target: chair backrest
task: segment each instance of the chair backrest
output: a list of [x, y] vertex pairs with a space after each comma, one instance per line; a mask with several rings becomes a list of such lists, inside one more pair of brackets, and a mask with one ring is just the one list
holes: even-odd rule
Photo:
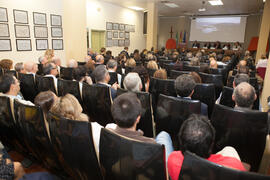
[[232, 96], [233, 92], [234, 89], [230, 87], [224, 86], [221, 97], [220, 102], [219, 104], [229, 107], [233, 108], [235, 106], [235, 102], [232, 100]]
[[147, 68], [148, 73], [150, 77], [154, 77], [153, 76], [156, 71], [156, 69], [151, 69]]
[[164, 180], [168, 177], [166, 175], [165, 154], [165, 150], [163, 145], [156, 144], [143, 142], [124, 137], [113, 132], [109, 130], [103, 128], [101, 131], [100, 142], [100, 163], [102, 168], [105, 172], [105, 180], [153, 180], [151, 179], [160, 180]]
[[106, 126], [106, 124], [114, 122], [111, 113], [111, 107], [112, 101], [110, 87], [104, 86], [106, 85], [92, 84], [94, 85], [83, 84], [83, 88], [82, 93], [84, 109], [86, 110], [86, 112], [92, 121], [96, 121], [97, 122], [103, 126]]
[[52, 147], [46, 127], [45, 122], [46, 121], [44, 118], [43, 113], [40, 107], [27, 105], [21, 103], [15, 100], [14, 103], [14, 109], [16, 120], [20, 123], [21, 127], [20, 129], [23, 134], [28, 147], [32, 150], [31, 151], [37, 159], [37, 160], [45, 165], [45, 167], [56, 173], [59, 173], [64, 174], [61, 166], [58, 160], [58, 158]]
[[216, 104], [212, 114], [211, 121], [216, 130], [215, 149], [217, 152], [226, 146], [231, 146], [235, 148], [239, 154], [242, 161], [251, 164], [251, 171], [257, 171], [264, 151], [265, 146], [266, 136], [268, 132], [268, 119], [267, 112], [262, 112], [254, 110], [249, 110], [235, 109], [228, 107], [222, 105]]
[[200, 66], [196, 66], [184, 65], [183, 68], [184, 71], [190, 71], [193, 72], [191, 71], [198, 72], [200, 71]]
[[41, 92], [50, 90], [56, 94], [57, 95], [56, 89], [55, 88], [54, 81], [52, 77], [40, 77], [36, 76], [36, 80], [37, 84], [38, 93]]
[[87, 62], [82, 62], [78, 61], [78, 65], [80, 66], [84, 66], [86, 63]]
[[247, 172], [236, 170], [222, 166], [219, 165], [211, 162], [194, 154], [189, 152], [185, 152], [184, 155], [184, 159], [180, 173], [179, 178], [177, 179], [182, 180], [206, 180], [204, 179], [211, 180], [228, 180], [226, 179], [235, 180], [270, 180], [270, 176], [267, 176], [255, 173]]
[[[250, 77], [255, 77], [256, 76], [256, 72], [254, 71], [250, 71], [249, 74]], [[232, 75], [236, 75], [238, 70], [237, 69], [233, 69], [233, 71]]]
[[57, 116], [53, 114], [49, 113], [47, 118], [48, 118], [51, 136], [52, 145], [57, 153], [60, 161], [65, 170], [73, 179], [80, 180], [86, 180], [90, 179], [99, 180], [103, 180], [99, 164], [93, 139], [91, 123], [87, 122], [70, 120], [62, 117]]
[[17, 79], [17, 72], [14, 70], [4, 70], [4, 74], [10, 74], [16, 77]]
[[36, 74], [41, 75], [45, 74], [43, 72], [43, 64], [38, 64], [38, 70]]
[[57, 82], [58, 90], [58, 96], [63, 96], [67, 94], [67, 93], [71, 94], [75, 96], [82, 106], [83, 106], [82, 102], [83, 103], [81, 94], [79, 86], [79, 82], [70, 80], [66, 80], [58, 79], [58, 84]]
[[165, 68], [164, 64], [169, 64], [173, 62], [172, 60], [164, 60], [160, 59], [158, 62], [160, 66], [160, 67]]
[[192, 99], [197, 100], [199, 100], [204, 103], [208, 106], [208, 116], [211, 117], [212, 111], [213, 110], [216, 98], [215, 93], [215, 88], [214, 84], [196, 84], [195, 89], [194, 87], [194, 92], [192, 96]]
[[[258, 89], [258, 85], [257, 78], [255, 77], [250, 77], [249, 80], [250, 85], [251, 85], [257, 90]], [[233, 83], [235, 76], [230, 76], [228, 80], [227, 86], [229, 87], [233, 87]]]
[[223, 80], [222, 75], [212, 74], [202, 73], [200, 72], [199, 74], [201, 78], [203, 83], [212, 83], [216, 86], [215, 87], [216, 98], [220, 96], [219, 95], [221, 92], [223, 88]]
[[128, 73], [133, 71], [133, 68], [131, 67], [125, 67], [125, 74], [129, 74]]
[[60, 67], [60, 78], [67, 80], [73, 80], [73, 68], [65, 67]]
[[111, 85], [115, 83], [118, 83], [118, 77], [117, 72], [109, 72], [110, 77], [110, 81], [107, 83]]
[[170, 77], [171, 70], [173, 69], [174, 65], [175, 64], [171, 64], [165, 63], [163, 65], [164, 68], [167, 72], [168, 77]]
[[[138, 98], [141, 102], [142, 108], [142, 112], [140, 121], [137, 125], [137, 129], [141, 129], [144, 133], [144, 136], [151, 137], [152, 137], [155, 135], [153, 134], [154, 130], [153, 131], [154, 126], [153, 112], [152, 105], [152, 98], [150, 93], [144, 92], [136, 92], [136, 94]], [[117, 91], [117, 96], [122, 94], [128, 92], [127, 90], [121, 89], [119, 88]]]
[[161, 94], [160, 93], [159, 98], [157, 105], [155, 117], [156, 127], [157, 134], [162, 131], [165, 131], [169, 133], [172, 137], [174, 139], [178, 133], [181, 126], [185, 119], [186, 120], [189, 116], [189, 115], [194, 113], [196, 114], [200, 114], [201, 110], [201, 105], [200, 101], [196, 100], [190, 100], [178, 97], [172, 97]]
[[20, 73], [18, 74], [18, 78], [20, 81], [20, 90], [23, 95], [23, 96], [25, 100], [30, 100], [28, 101], [34, 102], [34, 98], [35, 98], [38, 92], [37, 90], [36, 83], [34, 77], [34, 75], [32, 74], [24, 74]]
[[173, 79], [175, 79], [179, 76], [183, 74], [190, 74], [190, 71], [181, 71], [171, 70], [170, 74], [170, 78]]
[[210, 68], [210, 73], [213, 74], [217, 74], [222, 75], [223, 80], [223, 84], [226, 84], [227, 82], [227, 80], [228, 72], [226, 68], [218, 68], [216, 69]]

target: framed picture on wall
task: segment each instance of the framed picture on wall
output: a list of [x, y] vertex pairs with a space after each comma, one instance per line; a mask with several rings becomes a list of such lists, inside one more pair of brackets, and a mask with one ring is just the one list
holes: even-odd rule
[[129, 32], [125, 32], [125, 39], [129, 39], [130, 37], [130, 33]]
[[113, 39], [113, 46], [118, 46], [118, 39]]
[[48, 39], [36, 39], [36, 50], [44, 50], [48, 49]]
[[8, 19], [7, 8], [0, 7], [0, 22], [8, 22]]
[[107, 31], [107, 39], [112, 39], [113, 35], [112, 31]]
[[124, 40], [124, 46], [128, 46], [126, 47], [130, 46], [130, 41], [131, 40], [128, 39]]
[[63, 37], [63, 35], [62, 28], [60, 27], [51, 27], [51, 36], [54, 37]]
[[130, 25], [130, 32], [135, 32], [135, 25]]
[[130, 31], [130, 25], [126, 24], [125, 27], [125, 31], [128, 32]]
[[11, 40], [9, 39], [0, 39], [0, 51], [12, 51], [11, 42]]
[[125, 38], [125, 32], [119, 32], [119, 38]]
[[44, 13], [33, 12], [33, 21], [34, 25], [47, 25], [47, 21], [46, 14]]
[[23, 10], [18, 10], [14, 9], [13, 11], [14, 17], [14, 23], [28, 24], [28, 12]]
[[118, 46], [121, 46], [119, 47], [124, 46], [125, 43], [123, 42], [126, 42], [122, 39], [121, 38], [118, 42]]
[[57, 50], [63, 50], [63, 40], [61, 39], [52, 39], [52, 49]]
[[107, 39], [107, 47], [112, 47], [113, 45], [113, 40], [111, 39]]
[[16, 24], [14, 25], [15, 33], [16, 38], [30, 38], [30, 32], [29, 25], [20, 25]]
[[113, 38], [118, 38], [118, 31], [114, 31], [113, 34]]
[[109, 22], [106, 22], [106, 30], [112, 30], [113, 28], [113, 23]]
[[4, 24], [0, 23], [0, 37], [10, 37], [9, 28], [8, 24]]
[[120, 31], [124, 31], [125, 29], [125, 24], [119, 24], [119, 29]]
[[41, 26], [34, 26], [34, 34], [35, 38], [48, 38], [48, 31], [47, 27]]
[[16, 39], [17, 52], [18, 51], [32, 51], [32, 49], [31, 40], [29, 39]]
[[51, 26], [62, 26], [62, 19], [60, 15], [56, 15], [52, 14], [50, 16], [51, 22]]
[[119, 24], [117, 23], [113, 23], [113, 30], [119, 30]]

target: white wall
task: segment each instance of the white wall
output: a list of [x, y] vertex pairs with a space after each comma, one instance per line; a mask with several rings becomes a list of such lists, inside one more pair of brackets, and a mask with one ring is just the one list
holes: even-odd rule
[[[110, 3], [102, 2], [94, 0], [88, 0], [87, 3], [87, 28], [89, 28], [89, 45], [91, 48], [91, 30], [106, 30], [106, 22], [110, 22], [128, 24], [135, 25], [135, 32], [130, 32], [130, 40], [129, 53], [133, 52], [135, 48], [136, 49], [142, 50], [145, 49], [146, 45], [146, 38], [143, 34], [143, 12], [135, 11], [115, 5]], [[118, 55], [123, 49], [123, 47], [108, 47], [107, 50], [111, 50], [114, 56]]]
[[[33, 12], [37, 12], [46, 13], [47, 17], [48, 36], [48, 40], [49, 48], [53, 48], [52, 47], [51, 37], [50, 14], [64, 15], [63, 14], [63, 9], [62, 0], [0, 0], [0, 7], [4, 7], [7, 8], [8, 14], [10, 36], [12, 47], [12, 51], [0, 52], [0, 59], [7, 58], [13, 60], [16, 64], [16, 62], [20, 62], [28, 60], [32, 60], [37, 61], [39, 56], [43, 56], [45, 51], [36, 51], [36, 44], [34, 36], [33, 13]], [[30, 34], [32, 46], [32, 51], [16, 51], [16, 39], [14, 29], [14, 24], [13, 9], [24, 10], [28, 11], [28, 19], [29, 23], [28, 24], [30, 28]], [[65, 54], [63, 50], [56, 50], [54, 55], [61, 58], [63, 64], [65, 64]], [[63, 22], [63, 15], [62, 17]]]

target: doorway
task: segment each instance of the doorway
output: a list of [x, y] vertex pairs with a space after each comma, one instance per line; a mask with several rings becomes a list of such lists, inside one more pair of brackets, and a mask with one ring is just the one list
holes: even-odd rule
[[99, 53], [100, 49], [103, 47], [105, 47], [105, 31], [91, 30], [91, 47], [93, 51]]

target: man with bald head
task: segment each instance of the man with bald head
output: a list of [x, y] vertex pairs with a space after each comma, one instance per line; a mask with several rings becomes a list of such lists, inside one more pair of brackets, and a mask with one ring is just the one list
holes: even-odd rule
[[67, 67], [73, 68], [77, 68], [78, 66], [78, 64], [76, 60], [74, 59], [70, 59], [68, 62]]
[[35, 75], [38, 70], [38, 66], [35, 62], [31, 61], [26, 61], [24, 64], [24, 68], [27, 74], [31, 74]]
[[236, 88], [235, 88], [232, 96], [232, 100], [235, 101], [235, 109], [252, 109], [253, 104], [257, 97], [254, 87], [252, 87], [249, 83], [245, 82], [243, 82], [236, 86]]
[[96, 56], [96, 61], [95, 66], [97, 66], [103, 64], [104, 64], [104, 56], [103, 56], [99, 54], [99, 55]]

